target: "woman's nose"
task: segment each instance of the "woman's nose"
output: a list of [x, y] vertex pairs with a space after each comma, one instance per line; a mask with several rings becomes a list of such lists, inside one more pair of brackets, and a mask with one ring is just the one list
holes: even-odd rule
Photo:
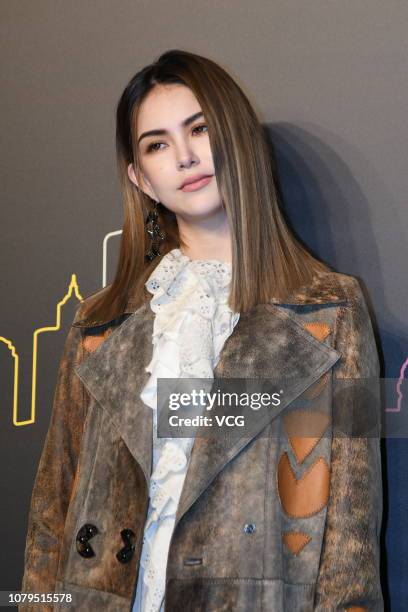
[[198, 158], [188, 143], [179, 146], [177, 153], [177, 164], [179, 168], [188, 168], [198, 163]]

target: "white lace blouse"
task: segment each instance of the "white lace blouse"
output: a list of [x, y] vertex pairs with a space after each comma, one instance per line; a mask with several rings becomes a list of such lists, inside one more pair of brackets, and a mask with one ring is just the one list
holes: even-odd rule
[[176, 248], [165, 255], [146, 282], [146, 287], [152, 295], [150, 305], [155, 315], [152, 340], [153, 346], [153, 356], [146, 370], [152, 374], [139, 396], [153, 411], [153, 469], [151, 474], [149, 507], [145, 527], [136, 595], [132, 612], [162, 612], [164, 608], [165, 579], [170, 539], [174, 528], [176, 512], [187, 470], [194, 438], [157, 438], [157, 378], [213, 378], [213, 371], [219, 360], [221, 349], [238, 321], [240, 313], [234, 313], [227, 305], [231, 276], [231, 264], [216, 260], [192, 260]]

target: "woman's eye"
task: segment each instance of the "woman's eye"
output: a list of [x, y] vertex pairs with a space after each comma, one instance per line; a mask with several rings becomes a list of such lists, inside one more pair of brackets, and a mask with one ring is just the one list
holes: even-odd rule
[[[165, 143], [159, 142], [154, 142], [150, 144], [149, 144], [146, 151], [148, 152], [161, 150], [159, 148], [155, 148], [162, 144], [166, 144]], [[192, 131], [194, 132], [199, 129], [199, 134], [204, 133], [201, 128], [206, 128], [207, 132], [209, 127], [205, 124], [201, 124], [199, 125], [194, 127]]]
[[153, 148], [157, 145], [163, 144], [164, 143], [156, 142], [155, 143], [151, 143], [147, 148], [147, 152], [158, 150], [158, 149]]
[[193, 130], [193, 131], [195, 130], [199, 130], [201, 128], [207, 128], [208, 131], [208, 128], [206, 124], [202, 124], [198, 126], [196, 126]]

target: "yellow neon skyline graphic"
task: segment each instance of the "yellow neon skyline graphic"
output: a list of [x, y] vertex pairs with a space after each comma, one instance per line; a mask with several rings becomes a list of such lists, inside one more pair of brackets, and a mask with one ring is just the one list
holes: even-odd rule
[[19, 356], [13, 343], [7, 338], [0, 336], [0, 341], [4, 343], [9, 350], [14, 361], [14, 374], [13, 397], [13, 425], [20, 426], [34, 424], [36, 415], [36, 398], [37, 376], [37, 357], [38, 337], [41, 333], [50, 332], [55, 332], [61, 330], [61, 309], [72, 296], [73, 292], [79, 301], [84, 300], [79, 291], [76, 274], [72, 274], [71, 279], [67, 293], [57, 305], [56, 310], [56, 324], [53, 326], [49, 326], [36, 329], [33, 334], [32, 373], [31, 410], [31, 415], [29, 419], [22, 421], [18, 421], [18, 393], [19, 371]]

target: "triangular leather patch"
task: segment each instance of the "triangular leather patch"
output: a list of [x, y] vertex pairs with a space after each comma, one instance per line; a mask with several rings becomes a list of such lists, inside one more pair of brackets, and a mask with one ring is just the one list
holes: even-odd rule
[[327, 372], [318, 379], [318, 380], [305, 391], [303, 395], [305, 399], [310, 400], [314, 399], [319, 396], [322, 391], [326, 385], [329, 379], [329, 373]]
[[108, 328], [104, 333], [95, 335], [95, 334], [85, 336], [83, 340], [83, 346], [87, 352], [94, 352], [105, 340], [110, 334], [113, 328]]
[[306, 322], [302, 324], [317, 340], [322, 341], [329, 335], [330, 331], [330, 327], [327, 323], [318, 321], [316, 322]]
[[282, 539], [286, 546], [292, 553], [296, 555], [310, 542], [312, 538], [308, 535], [302, 532], [295, 532], [292, 531], [288, 532], [284, 532], [282, 535]]
[[329, 422], [329, 415], [325, 413], [307, 410], [293, 410], [285, 414], [283, 418], [284, 426], [292, 449], [298, 464], [302, 463], [305, 459], [312, 451], [322, 437], [328, 426]]

